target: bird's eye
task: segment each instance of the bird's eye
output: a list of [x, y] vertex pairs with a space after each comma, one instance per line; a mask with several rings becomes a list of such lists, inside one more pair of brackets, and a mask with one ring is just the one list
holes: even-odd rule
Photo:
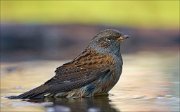
[[116, 40], [116, 37], [114, 36], [110, 36], [106, 38], [106, 41], [111, 42], [109, 41]]
[[111, 39], [110, 38], [106, 38], [106, 41], [111, 41]]

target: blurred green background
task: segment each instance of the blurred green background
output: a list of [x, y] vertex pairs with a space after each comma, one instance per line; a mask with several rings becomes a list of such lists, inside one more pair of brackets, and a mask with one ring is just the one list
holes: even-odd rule
[[132, 53], [136, 52], [150, 50], [148, 51], [166, 50], [164, 51], [170, 50], [177, 51], [178, 46], [180, 42], [179, 29], [179, 1], [174, 0], [170, 1], [98, 1], [5, 1], [5, 0], [1, 2], [1, 40], [2, 56], [1, 60], [6, 61], [12, 60], [57, 59], [71, 59], [86, 47], [91, 38], [97, 33], [102, 30], [109, 28], [111, 28], [119, 30], [125, 34], [132, 36], [133, 38], [128, 40], [124, 45], [125, 49], [122, 46], [122, 53]]
[[1, 1], [1, 22], [33, 23], [50, 24], [55, 23], [71, 24], [69, 23], [92, 24], [97, 24], [120, 25], [136, 27], [162, 27], [160, 28], [169, 27], [179, 27], [179, 1], [164, 1], [158, 0], [160, 1]]

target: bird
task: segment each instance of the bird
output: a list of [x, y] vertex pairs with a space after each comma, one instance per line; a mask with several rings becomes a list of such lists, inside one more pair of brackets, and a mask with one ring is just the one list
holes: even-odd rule
[[92, 97], [104, 95], [108, 95], [108, 92], [113, 88], [120, 78], [122, 71], [123, 61], [122, 59], [120, 47], [124, 40], [125, 40], [130, 37], [129, 36], [123, 34], [117, 30], [113, 29], [105, 29], [96, 34], [91, 40], [86, 48], [76, 57], [71, 61], [66, 63], [61, 66], [57, 68], [56, 68], [54, 77], [53, 77], [41, 85], [33, 89], [19, 95], [15, 96], [10, 96], [7, 98], [12, 99], [42, 99], [47, 97], [60, 98], [75, 98]]

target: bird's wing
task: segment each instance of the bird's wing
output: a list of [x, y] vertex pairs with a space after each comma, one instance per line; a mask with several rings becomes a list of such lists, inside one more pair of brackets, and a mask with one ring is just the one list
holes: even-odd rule
[[112, 70], [114, 63], [112, 57], [105, 55], [96, 53], [95, 51], [89, 50], [85, 50], [81, 55], [76, 58], [71, 62], [65, 64], [57, 68], [55, 72], [56, 72], [56, 75], [51, 79], [46, 82], [45, 85], [49, 85], [50, 87], [48, 91], [56, 93], [56, 92], [60, 92], [67, 91], [81, 87], [97, 79], [101, 76], [104, 75], [108, 74], [108, 72], [112, 72]]
[[50, 93], [55, 93], [69, 91], [73, 89], [79, 88], [94, 81], [98, 79], [98, 77], [108, 74], [110, 73], [108, 72], [113, 72], [113, 68], [114, 62], [112, 58], [112, 57], [105, 55], [99, 54], [94, 51], [90, 50], [85, 50], [85, 51], [71, 62], [65, 64], [57, 68], [55, 72], [56, 72], [56, 75], [52, 78], [40, 86], [22, 94], [18, 96], [13, 96], [8, 98], [15, 99], [25, 99], [42, 98], [45, 94]]

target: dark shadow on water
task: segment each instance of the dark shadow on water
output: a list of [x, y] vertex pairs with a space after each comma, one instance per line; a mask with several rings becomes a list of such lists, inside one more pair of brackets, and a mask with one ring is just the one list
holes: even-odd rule
[[85, 98], [75, 99], [59, 98], [50, 98], [42, 100], [28, 100], [28, 102], [36, 103], [51, 102], [53, 102], [48, 105], [46, 105], [44, 106], [47, 112], [120, 112], [120, 111], [114, 108], [110, 103], [111, 102], [108, 97], [97, 97], [93, 98]]

